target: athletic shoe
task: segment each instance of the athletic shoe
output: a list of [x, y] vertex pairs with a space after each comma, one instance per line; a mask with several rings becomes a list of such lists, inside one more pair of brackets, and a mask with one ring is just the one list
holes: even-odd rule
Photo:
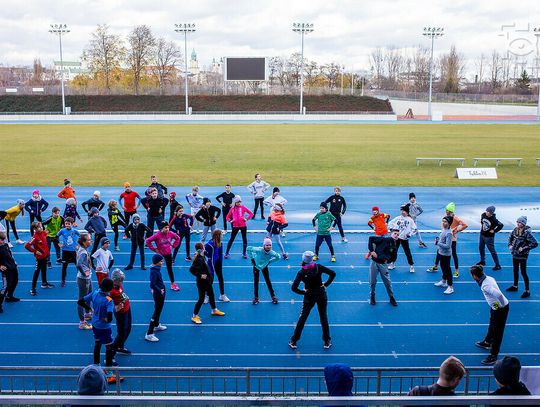
[[285, 237], [286, 236], [286, 232], [284, 230], [281, 234], [282, 237]]
[[329, 340], [325, 341], [324, 340], [323, 348], [325, 349], [329, 349], [332, 345], [331, 341]]
[[477, 341], [479, 342], [475, 342], [475, 345], [480, 348], [487, 349], [485, 350], [490, 350], [491, 348], [491, 344], [490, 344], [485, 341]]
[[49, 260], [47, 263], [47, 268], [51, 269], [52, 268], [52, 264]]
[[427, 246], [424, 242], [420, 242], [419, 245], [419, 247], [423, 248], [427, 248]]
[[79, 324], [79, 329], [84, 330], [90, 330], [92, 329], [92, 325], [86, 321], [81, 321]]
[[388, 267], [389, 270], [391, 270], [395, 269], [395, 265], [394, 263], [390, 263]]
[[459, 272], [457, 269], [455, 272], [454, 270], [453, 277], [455, 278], [459, 278], [460, 274], [459, 276]]
[[129, 237], [127, 235], [123, 235], [122, 239], [125, 240], [127, 240]]
[[145, 340], [151, 342], [158, 342], [159, 340], [159, 338], [153, 334], [146, 334], [145, 336]]
[[212, 316], [224, 316], [225, 314], [225, 313], [216, 308], [217, 309], [212, 310], [211, 313]]
[[259, 299], [260, 298], [256, 297], [252, 300], [252, 304], [255, 305], [259, 304]]
[[17, 244], [21, 245], [25, 243], [25, 241], [20, 240], [22, 239], [17, 239], [16, 242]]
[[192, 258], [189, 256], [188, 255], [185, 259], [185, 261], [190, 262], [192, 261]]
[[415, 270], [413, 265], [411, 265], [410, 268], [410, 273], [415, 273]]
[[363, 257], [367, 260], [371, 257], [371, 252], [369, 252]]
[[278, 298], [276, 296], [272, 296], [272, 303], [274, 304], [278, 304]]
[[154, 327], [154, 332], [157, 332], [167, 330], [167, 326], [161, 324], [161, 323], [159, 324], [157, 325], [159, 326]]
[[20, 300], [20, 298], [14, 297], [7, 297], [5, 300], [5, 302], [11, 303], [15, 302], [19, 302]]
[[196, 234], [200, 234], [201, 232], [198, 228], [196, 231]]
[[47, 282], [41, 284], [41, 288], [45, 289], [54, 288], [54, 285]]
[[503, 268], [499, 265], [495, 265], [492, 269], [493, 271], [497, 271], [502, 269]]
[[261, 220], [265, 220], [266, 219], [263, 215], [261, 218]]
[[371, 295], [369, 301], [370, 305], [376, 305], [375, 296], [376, 295]]
[[146, 270], [147, 269], [146, 266], [142, 265], [141, 268], [141, 270]]
[[486, 359], [482, 360], [481, 363], [483, 365], [494, 365], [496, 362], [497, 361], [497, 357], [492, 355], [489, 355]]
[[242, 255], [243, 259], [247, 259], [247, 255], [245, 254]]
[[518, 291], [518, 287], [513, 285], [509, 287], [505, 290], [508, 292], [514, 292]]
[[201, 318], [197, 315], [193, 316], [192, 315], [191, 321], [196, 324], [202, 324], [202, 322]]
[[58, 265], [62, 264], [62, 260], [59, 258], [56, 259], [56, 264]]
[[317, 261], [318, 259], [318, 255], [316, 255], [313, 257], [313, 261]]
[[528, 291], [524, 291], [520, 297], [522, 298], [526, 298], [530, 297], [530, 292]]
[[348, 239], [344, 237], [343, 239], [342, 237], [342, 243], [348, 243]]
[[484, 261], [480, 261], [475, 264], [478, 265], [485, 266], [485, 262]]
[[227, 230], [222, 230], [222, 235], [226, 235], [228, 232]]
[[230, 300], [225, 294], [221, 294], [223, 295], [220, 295], [218, 299], [220, 300], [218, 301], [226, 302], [230, 302]]
[[427, 272], [437, 272], [438, 270], [438, 266], [434, 265], [426, 269]]
[[116, 350], [116, 353], [122, 355], [131, 355], [132, 353], [131, 351], [125, 348], [120, 348]]
[[336, 259], [333, 255], [331, 258], [331, 262], [336, 262]]
[[284, 253], [282, 256], [282, 257], [284, 260], [288, 260], [289, 259], [288, 254]]
[[114, 250], [116, 251], [120, 251], [120, 247], [119, 246], [115, 246]]
[[204, 304], [208, 304], [209, 300], [209, 299], [208, 295], [205, 295], [204, 302]]
[[127, 265], [129, 266], [124, 267], [124, 270], [128, 271], [133, 269], [133, 266], [131, 265]]
[[442, 287], [444, 288], [448, 287], [447, 282], [446, 282], [442, 280], [439, 281], [435, 283], [434, 282], [434, 286], [438, 287]]
[[225, 253], [224, 257], [225, 259], [229, 259], [230, 258], [230, 254], [229, 253]]
[[297, 349], [297, 343], [298, 342], [291, 340], [288, 342], [288, 346], [292, 349]]
[[31, 296], [36, 296], [37, 292], [36, 294], [36, 290], [35, 288], [31, 288], [29, 293], [30, 293]]
[[179, 291], [180, 289], [176, 283], [172, 283], [170, 287], [171, 290], [175, 291]]
[[454, 292], [454, 290], [452, 286], [448, 286], [446, 290], [443, 293], [447, 295], [453, 294]]
[[61, 283], [61, 288], [63, 288], [67, 285], [66, 284], [65, 280], [62, 280]]
[[87, 321], [91, 320], [92, 319], [93, 313], [92, 311], [88, 311], [90, 312], [85, 312], [84, 315], [84, 320]]
[[394, 297], [390, 297], [389, 301], [391, 305], [395, 307], [399, 305], [398, 304]]
[[107, 372], [106, 375], [108, 384], [116, 384], [118, 380], [119, 381], [121, 382], [124, 381], [124, 377], [120, 377], [115, 374], [111, 372]]
[[9, 248], [13, 248], [14, 247], [12, 243], [10, 242], [8, 242], [8, 246]]

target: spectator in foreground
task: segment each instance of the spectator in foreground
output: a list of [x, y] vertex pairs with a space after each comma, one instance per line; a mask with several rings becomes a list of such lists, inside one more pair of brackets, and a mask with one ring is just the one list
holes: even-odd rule
[[352, 391], [354, 379], [353, 373], [350, 367], [345, 364], [338, 363], [334, 364], [330, 364], [325, 367], [324, 372], [325, 380], [329, 396], [340, 396], [344, 397], [353, 396]]
[[516, 357], [510, 356], [506, 356], [502, 359], [497, 361], [494, 366], [493, 371], [498, 387], [498, 389], [490, 394], [499, 396], [514, 395], [532, 395], [525, 385], [525, 384], [520, 381], [520, 376], [521, 366], [520, 362]]
[[80, 395], [104, 395], [107, 389], [107, 385], [106, 378], [105, 374], [103, 370], [100, 366], [92, 364], [93, 365], [89, 365], [82, 369], [78, 377], [77, 384], [77, 393]]
[[441, 365], [439, 371], [439, 377], [436, 383], [428, 386], [416, 386], [409, 391], [408, 396], [455, 396], [455, 389], [459, 384], [466, 372], [464, 365], [459, 359], [453, 356], [449, 356]]

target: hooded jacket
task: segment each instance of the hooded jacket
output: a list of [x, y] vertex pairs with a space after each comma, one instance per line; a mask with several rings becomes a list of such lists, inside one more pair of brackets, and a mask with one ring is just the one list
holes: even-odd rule
[[40, 216], [42, 212], [43, 212], [47, 209], [49, 205], [47, 201], [45, 200], [40, 196], [38, 196], [38, 199], [34, 199], [33, 197], [25, 203], [25, 208], [28, 213], [35, 216]]
[[[175, 248], [179, 246], [180, 242], [179, 236], [169, 230], [165, 235], [160, 231], [157, 232], [152, 236], [146, 239], [146, 246], [157, 253], [161, 254], [163, 256], [171, 254], [171, 246]], [[152, 243], [153, 242], [155, 243], [155, 248]]]
[[[190, 268], [191, 274], [195, 276], [198, 282], [205, 281], [211, 285], [213, 281], [213, 274], [210, 270], [204, 256], [197, 255]], [[204, 280], [202, 279], [201, 275], [207, 275], [207, 278]]]
[[397, 251], [396, 244], [395, 240], [391, 237], [381, 236], [370, 236], [368, 242], [368, 251], [377, 253], [377, 257], [372, 257], [372, 259], [375, 263], [382, 264], [395, 262], [397, 255]]
[[152, 232], [149, 227], [141, 222], [140, 221], [136, 227], [134, 223], [130, 223], [125, 230], [126, 235], [130, 238], [132, 242], [139, 243], [145, 243], [146, 238], [150, 237]]
[[329, 396], [352, 396], [353, 380], [354, 382], [353, 372], [348, 365], [337, 363], [328, 365], [324, 369], [325, 380]]
[[518, 234], [519, 229], [516, 227], [511, 233], [508, 240], [508, 246], [511, 247], [511, 253], [514, 259], [527, 259], [530, 251], [538, 246], [538, 242], [533, 235], [529, 226], [525, 226], [522, 234]]
[[[325, 287], [329, 286], [335, 278], [336, 274], [334, 271], [324, 266], [315, 263], [311, 263], [306, 265], [302, 266], [301, 270], [297, 273], [296, 277], [291, 287], [292, 291], [298, 294], [308, 296], [311, 294], [315, 295], [325, 291]], [[323, 273], [329, 276], [323, 285], [322, 278]], [[300, 282], [303, 282], [305, 291], [299, 289]]]
[[215, 206], [211, 205], [208, 209], [203, 205], [200, 210], [196, 213], [195, 217], [198, 221], [203, 222], [204, 226], [211, 226], [216, 224], [216, 220], [213, 219], [218, 218], [221, 213], [221, 209]]
[[86, 212], [90, 212], [93, 207], [97, 208], [99, 212], [100, 211], [102, 210], [105, 204], [104, 202], [99, 199], [100, 198], [96, 199], [92, 197], [82, 203], [82, 207]]
[[[488, 237], [492, 237], [503, 228], [503, 224], [498, 220], [494, 214], [490, 217], [487, 216], [485, 212], [481, 216], [481, 232], [480, 230], [481, 235]], [[490, 233], [490, 229], [494, 231], [494, 233]]]
[[413, 235], [417, 233], [417, 227], [415, 222], [410, 216], [406, 217], [399, 215], [390, 221], [388, 227], [391, 230], [399, 230], [399, 239], [406, 240]]
[[14, 258], [11, 250], [6, 242], [5, 244], [0, 245], [0, 264], [1, 266], [5, 266], [7, 270], [16, 270], [17, 268], [17, 264]]
[[[49, 255], [49, 248], [47, 242], [47, 234], [45, 231], [39, 232], [41, 233], [35, 232], [30, 240], [25, 244], [25, 248], [29, 251], [33, 253], [36, 259], [39, 260], [46, 259]], [[38, 250], [41, 254], [37, 254]]]
[[[226, 220], [231, 222], [233, 227], [239, 228], [242, 227], [246, 227], [246, 222], [254, 217], [253, 213], [249, 209], [242, 205], [238, 206], [234, 205], [230, 210], [227, 215]], [[245, 218], [245, 214], [249, 214], [247, 218]]]
[[223, 261], [223, 245], [217, 248], [213, 240], [209, 240], [205, 245], [205, 254], [207, 258], [207, 263], [210, 270], [213, 275], [215, 272], [215, 264], [219, 261]]
[[273, 250], [266, 252], [263, 247], [257, 247], [247, 246], [247, 254], [252, 260], [253, 265], [259, 270], [262, 271], [266, 267], [272, 262], [277, 260], [281, 258], [279, 254]]
[[270, 233], [275, 235], [281, 233], [281, 231], [287, 227], [288, 225], [287, 221], [283, 212], [279, 211], [272, 211], [269, 216], [269, 221], [267, 222], [267, 226], [266, 231]]

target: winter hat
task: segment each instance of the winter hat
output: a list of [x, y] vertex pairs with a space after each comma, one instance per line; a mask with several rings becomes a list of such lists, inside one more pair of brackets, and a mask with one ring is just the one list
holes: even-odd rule
[[125, 181], [123, 185], [124, 187], [125, 188], [131, 187], [131, 184], [130, 183], [126, 181], [126, 183]]
[[118, 268], [117, 268], [112, 271], [111, 278], [113, 281], [114, 282], [121, 283], [124, 281], [125, 277], [125, 275], [123, 271]]
[[277, 210], [283, 212], [284, 210], [284, 209], [283, 205], [279, 203], [275, 203], [274, 208], [274, 210]]
[[18, 205], [25, 205], [25, 201], [21, 199], [17, 199], [17, 201], [16, 201]]
[[320, 207], [325, 208], [323, 209], [328, 210], [328, 206], [326, 202], [321, 202], [320, 205]]
[[32, 195], [40, 195], [40, 191], [37, 189], [36, 189], [32, 191]]
[[164, 221], [163, 221], [159, 223], [159, 228], [160, 230], [164, 228], [165, 227], [169, 226], [168, 222]]
[[376, 211], [379, 212], [379, 207], [378, 206], [374, 206], [373, 208], [372, 206], [372, 211]]
[[66, 204], [68, 205], [72, 205], [76, 203], [75, 199], [73, 198], [69, 198], [66, 200]]
[[280, 189], [278, 187], [274, 187], [273, 189], [273, 193], [280, 192]]
[[64, 181], [64, 185], [66, 186], [71, 183], [69, 179], [65, 178]]
[[449, 228], [452, 225], [453, 221], [453, 217], [451, 216], [445, 216], [441, 219], [446, 220], [447, 224], [448, 222]]
[[210, 200], [210, 199], [206, 197], [204, 198], [203, 199], [203, 205], [211, 201]]
[[494, 375], [498, 382], [502, 384], [507, 386], [511, 386], [519, 383], [519, 381], [521, 366], [520, 361], [516, 357], [510, 356], [505, 356], [504, 358], [497, 361], [494, 366]]
[[409, 194], [409, 199], [414, 198], [416, 198], [415, 194], [412, 192], [410, 193]]
[[98, 209], [96, 207], [92, 207], [90, 212], [91, 214], [95, 214], [99, 213]]
[[156, 264], [163, 260], [165, 258], [160, 254], [154, 254], [152, 257], [152, 263], [155, 264]]
[[263, 245], [272, 245], [272, 240], [268, 238], [265, 238], [263, 242]]
[[403, 204], [405, 205], [401, 205], [400, 210], [405, 211], [409, 214], [410, 212], [410, 204]]
[[302, 255], [302, 262], [306, 264], [310, 264], [313, 260], [313, 258], [315, 254], [311, 251], [305, 251]]
[[519, 218], [518, 216], [517, 223], [520, 223], [524, 225], [524, 226], [527, 225], [527, 217], [525, 216], [520, 216]]
[[110, 243], [110, 239], [106, 237], [102, 237], [100, 240], [100, 246], [102, 246], [108, 243]]
[[99, 199], [101, 195], [100, 191], [96, 190], [97, 191], [94, 191], [93, 195], [97, 195]]
[[354, 378], [353, 373], [350, 367], [344, 364], [338, 363], [327, 365], [324, 370], [325, 380], [329, 396], [352, 396], [352, 390]]
[[107, 389], [107, 385], [105, 373], [101, 367], [93, 364], [82, 369], [78, 377], [77, 382], [77, 393], [80, 395], [104, 395]]
[[448, 211], [452, 213], [455, 213], [455, 206], [454, 202], [451, 202], [444, 208]]
[[135, 214], [131, 217], [135, 220], [136, 219], [140, 220], [140, 215], [136, 214]]
[[176, 192], [170, 192], [169, 194], [169, 198], [171, 199], [175, 199], [176, 195]]
[[490, 205], [492, 206], [488, 206], [486, 209], [486, 212], [495, 213], [496, 208], [494, 207], [496, 206]]
[[235, 195], [233, 198], [233, 203], [243, 202], [242, 201], [242, 199], [240, 195]]
[[105, 293], [106, 293], [110, 292], [113, 288], [114, 285], [112, 280], [110, 278], [106, 278], [102, 280], [100, 286], [100, 290]]

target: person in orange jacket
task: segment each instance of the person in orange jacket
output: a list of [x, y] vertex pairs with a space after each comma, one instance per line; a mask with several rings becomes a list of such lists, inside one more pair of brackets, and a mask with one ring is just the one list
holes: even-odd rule
[[70, 180], [66, 178], [65, 180], [64, 178], [64, 188], [59, 192], [57, 196], [60, 198], [65, 199], [73, 198], [76, 199], [75, 194], [75, 190], [72, 188]]
[[[390, 215], [380, 211], [378, 206], [374, 206], [372, 209], [372, 215], [368, 222], [368, 226], [373, 229], [374, 229], [376, 236], [384, 236], [388, 234], [388, 229], [387, 225], [390, 219]], [[371, 256], [371, 252], [367, 251], [369, 252], [364, 256], [367, 261]]]

